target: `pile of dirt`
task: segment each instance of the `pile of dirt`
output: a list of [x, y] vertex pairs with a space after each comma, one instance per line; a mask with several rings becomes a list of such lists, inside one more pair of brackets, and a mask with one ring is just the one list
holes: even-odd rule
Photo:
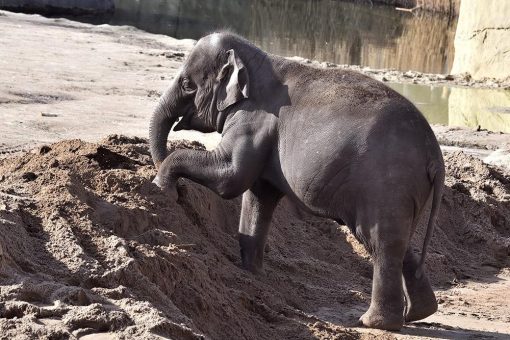
[[506, 268], [510, 267], [510, 177], [501, 169], [489, 166], [478, 159], [458, 152], [445, 155], [446, 174], [446, 185], [443, 197], [441, 211], [431, 245], [432, 250], [429, 254], [427, 260], [429, 271], [436, 285], [454, 284], [462, 279], [482, 280], [496, 269]]
[[[111, 136], [97, 144], [74, 140], [64, 141], [0, 160], [0, 334], [7, 337], [44, 337], [56, 339], [108, 332], [122, 338], [152, 338], [156, 335], [178, 339], [310, 339], [365, 338], [373, 335], [346, 328], [353, 325], [369, 304], [372, 271], [369, 256], [344, 226], [298, 212], [284, 199], [276, 210], [268, 243], [264, 274], [255, 276], [241, 269], [237, 235], [240, 200], [223, 200], [205, 188], [185, 180], [179, 181], [177, 202], [170, 201], [151, 181], [155, 173], [150, 157], [146, 139]], [[510, 178], [501, 172], [461, 153], [446, 156], [448, 175], [441, 213], [428, 260], [428, 270], [435, 285], [447, 287], [463, 279], [492, 275], [501, 268], [510, 267]], [[203, 148], [199, 143], [182, 141], [171, 143], [170, 148]], [[420, 228], [416, 243], [424, 233]]]

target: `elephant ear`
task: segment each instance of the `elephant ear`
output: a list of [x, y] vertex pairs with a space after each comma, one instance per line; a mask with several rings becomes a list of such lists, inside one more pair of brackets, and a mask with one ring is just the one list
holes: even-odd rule
[[219, 75], [220, 84], [219, 84], [216, 103], [218, 111], [222, 111], [232, 105], [249, 96], [249, 77], [247, 69], [240, 58], [235, 53], [233, 49], [227, 51], [228, 57], [227, 63], [223, 67]]

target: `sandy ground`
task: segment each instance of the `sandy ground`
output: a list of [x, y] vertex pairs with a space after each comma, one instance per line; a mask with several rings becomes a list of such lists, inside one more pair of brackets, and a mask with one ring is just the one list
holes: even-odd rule
[[[104, 339], [133, 337], [191, 339], [205, 335], [211, 339], [270, 338], [328, 339], [370, 337], [425, 338], [510, 338], [510, 185], [509, 171], [487, 166], [480, 161], [460, 153], [447, 153], [448, 179], [442, 210], [427, 265], [440, 305], [439, 313], [419, 323], [409, 325], [397, 334], [353, 327], [357, 318], [368, 307], [371, 270], [370, 259], [345, 228], [330, 221], [299, 215], [283, 201], [275, 215], [266, 262], [266, 275], [256, 277], [240, 269], [236, 235], [239, 200], [224, 201], [199, 186], [183, 181], [178, 202], [170, 202], [149, 183], [154, 173], [144, 139], [112, 137], [97, 143], [110, 133], [147, 137], [149, 117], [161, 91], [167, 86], [193, 42], [149, 34], [127, 27], [91, 26], [68, 21], [0, 12], [0, 153], [0, 228], [0, 338], [61, 338]], [[507, 135], [434, 126], [440, 140], [451, 148], [466, 147], [482, 155], [510, 143]], [[172, 133], [172, 139], [196, 139], [213, 149], [220, 136], [195, 133]], [[67, 139], [43, 149], [34, 146]], [[188, 142], [173, 144], [180, 147], [200, 147]]]
[[[440, 309], [435, 315], [418, 323], [407, 325], [401, 332], [392, 333], [355, 327], [357, 318], [369, 307], [372, 269], [369, 256], [344, 225], [298, 212], [283, 199], [276, 211], [266, 253], [265, 274], [255, 276], [241, 269], [237, 237], [240, 200], [223, 200], [203, 187], [187, 181], [180, 181], [178, 202], [171, 200], [150, 182], [155, 173], [145, 139], [112, 136], [97, 144], [77, 140], [62, 141], [0, 160], [0, 222], [0, 338], [48, 338], [121, 339], [142, 338], [200, 339], [202, 335], [212, 339], [302, 339], [387, 338], [504, 339], [510, 336], [510, 305], [507, 298], [510, 285], [510, 176], [460, 152], [446, 155], [447, 184], [438, 223], [427, 261], [427, 270], [437, 294]], [[200, 148], [199, 143], [175, 142], [170, 147]], [[419, 226], [414, 245], [420, 245], [425, 228]]]
[[[144, 136], [148, 134], [148, 119], [157, 100], [182, 62], [184, 52], [191, 48], [193, 41], [177, 40], [169, 37], [150, 34], [128, 27], [91, 26], [60, 19], [47, 19], [37, 16], [0, 12], [5, 14], [0, 18], [0, 113], [3, 123], [0, 127], [0, 151], [18, 150], [42, 143], [77, 137], [92, 141], [111, 133]], [[202, 136], [198, 133], [173, 134], [172, 138], [184, 138], [199, 139], [209, 147], [215, 146], [220, 136]]]

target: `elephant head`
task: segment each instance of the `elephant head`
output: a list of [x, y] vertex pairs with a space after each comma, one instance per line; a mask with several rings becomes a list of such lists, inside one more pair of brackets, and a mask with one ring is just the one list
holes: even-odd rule
[[249, 97], [250, 87], [250, 80], [248, 68], [243, 59], [253, 59], [253, 53], [263, 53], [257, 48], [239, 39], [235, 35], [222, 33], [214, 33], [199, 40], [193, 49], [170, 86], [160, 99], [150, 122], [150, 151], [154, 162], [157, 168], [165, 158], [167, 154], [166, 146], [168, 135], [174, 123], [181, 118], [174, 131], [189, 129], [205, 132], [222, 131], [226, 116], [230, 108]]

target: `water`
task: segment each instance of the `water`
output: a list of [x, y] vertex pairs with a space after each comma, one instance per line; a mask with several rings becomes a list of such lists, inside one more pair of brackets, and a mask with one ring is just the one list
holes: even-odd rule
[[166, 34], [178, 38], [188, 38], [197, 39], [213, 30], [228, 28], [246, 37], [268, 52], [286, 56], [299, 56], [316, 60], [345, 64], [369, 66], [375, 68], [391, 68], [405, 71], [410, 70], [432, 73], [448, 73], [452, 66], [454, 50], [453, 44], [457, 19], [451, 19], [445, 16], [424, 13], [417, 15], [406, 12], [396, 11], [393, 7], [362, 5], [330, 0], [129, 0], [116, 0], [116, 11], [111, 17], [96, 18], [77, 18], [81, 20], [118, 25], [131, 25], [152, 33]]
[[510, 91], [498, 89], [478, 89], [454, 87], [391, 83], [388, 85], [412, 101], [425, 116], [430, 123], [452, 126], [460, 126], [472, 128], [480, 127], [491, 131], [510, 133]]
[[[244, 36], [266, 51], [285, 56], [299, 56], [316, 60], [345, 64], [369, 66], [373, 68], [391, 68], [404, 71], [412, 70], [430, 73], [449, 73], [453, 62], [456, 19], [424, 13], [417, 15], [396, 10], [389, 6], [369, 6], [329, 0], [184, 0], [116, 0], [116, 12], [109, 19], [110, 24], [135, 26], [149, 32], [166, 34], [178, 38], [189, 38], [196, 39], [216, 29], [228, 28]], [[438, 87], [409, 84], [391, 84], [392, 87], [412, 101], [424, 114], [431, 123], [457, 126], [478, 127], [494, 131], [510, 132], [510, 91]]]
[[[152, 33], [165, 34], [173, 37], [197, 39], [213, 30], [228, 28], [244, 36], [266, 51], [283, 56], [297, 56], [340, 64], [362, 65], [374, 68], [391, 68], [404, 71], [412, 70], [430, 73], [449, 73], [454, 57], [453, 44], [457, 20], [428, 13], [414, 14], [398, 11], [389, 6], [378, 6], [362, 5], [330, 0], [122, 0], [116, 0], [116, 10], [112, 15], [101, 17], [74, 17], [70, 19], [90, 22], [95, 24], [106, 23], [114, 25], [131, 25]], [[494, 131], [510, 132], [510, 91], [439, 87], [408, 84], [389, 84], [413, 102], [424, 114], [431, 123], [457, 126], [478, 127]]]

